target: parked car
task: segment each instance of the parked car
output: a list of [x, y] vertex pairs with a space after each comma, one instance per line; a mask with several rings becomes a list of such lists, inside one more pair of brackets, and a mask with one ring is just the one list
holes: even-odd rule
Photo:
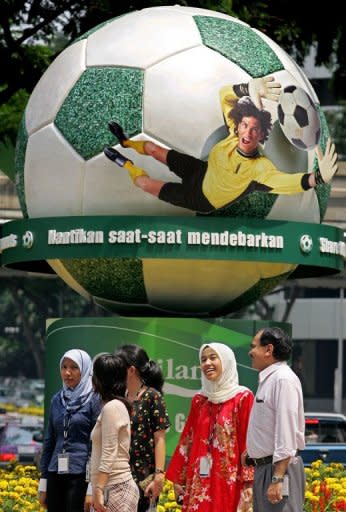
[[12, 462], [16, 462], [23, 464], [37, 465], [41, 454], [43, 438], [43, 429], [37, 426], [21, 424], [20, 422], [8, 423], [0, 429], [0, 467], [3, 467]]
[[299, 454], [301, 455], [305, 466], [309, 466], [314, 460], [321, 459], [324, 463], [337, 462], [343, 463], [346, 467], [346, 415], [334, 413], [308, 412], [305, 415], [305, 436], [306, 448]]
[[0, 430], [6, 425], [7, 421], [7, 410], [5, 408], [1, 407], [0, 408]]
[[1, 386], [0, 389], [0, 404], [11, 404], [15, 402], [15, 396], [13, 390], [8, 387]]

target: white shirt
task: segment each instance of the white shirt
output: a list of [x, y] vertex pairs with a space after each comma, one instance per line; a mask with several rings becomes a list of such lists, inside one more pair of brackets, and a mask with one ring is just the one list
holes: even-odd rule
[[305, 446], [304, 434], [305, 430], [303, 399], [301, 384], [297, 376], [289, 367], [286, 362], [277, 362], [262, 370], [259, 375], [259, 384], [254, 403], [250, 416], [247, 434], [247, 453], [252, 458], [260, 458], [273, 455], [273, 463], [287, 458], [295, 456], [297, 449], [302, 450]]

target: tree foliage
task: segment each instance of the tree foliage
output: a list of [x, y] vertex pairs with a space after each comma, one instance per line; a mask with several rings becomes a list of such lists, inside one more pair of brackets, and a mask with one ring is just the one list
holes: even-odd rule
[[56, 277], [44, 278], [21, 276], [16, 276], [3, 274], [0, 278], [0, 350], [2, 355], [0, 365], [0, 375], [35, 377], [43, 378], [43, 358], [45, 347], [46, 320], [50, 318], [57, 318], [67, 316], [85, 317], [90, 316], [110, 316], [107, 312], [98, 308], [74, 292], [61, 280]]

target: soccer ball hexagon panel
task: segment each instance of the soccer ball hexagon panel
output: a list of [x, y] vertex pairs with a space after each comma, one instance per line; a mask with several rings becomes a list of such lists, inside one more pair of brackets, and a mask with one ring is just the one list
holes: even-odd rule
[[[285, 52], [266, 36], [230, 16], [207, 10], [174, 6], [144, 9], [114, 19], [91, 31], [62, 52], [47, 70], [33, 91], [26, 109], [20, 133], [17, 155], [17, 183], [23, 211], [28, 217], [41, 217], [75, 215], [139, 215], [178, 216], [195, 215], [194, 211], [163, 202], [134, 186], [126, 171], [108, 160], [103, 153], [103, 147], [113, 146], [156, 179], [176, 182], [180, 180], [162, 163], [121, 146], [108, 129], [108, 121], [113, 119], [120, 123], [131, 139], [152, 141], [203, 160], [207, 159], [210, 149], [227, 135], [218, 95], [221, 86], [232, 85], [270, 74], [285, 87], [291, 85], [303, 89], [317, 105], [317, 99], [312, 87], [300, 69]], [[50, 262], [60, 276], [77, 291], [116, 311], [126, 304], [135, 304], [161, 311], [199, 313], [207, 314], [216, 310], [223, 311], [251, 302], [272, 288], [294, 269], [294, 265], [258, 265], [230, 262], [179, 262], [160, 260], [153, 261], [129, 260], [101, 262], [77, 260], [72, 262]], [[328, 188], [321, 187], [301, 194], [281, 195], [255, 193], [224, 210], [223, 215], [312, 222], [321, 222], [328, 197]], [[314, 171], [316, 166], [314, 149], [303, 151], [292, 145], [283, 134], [278, 120], [277, 105], [264, 99], [264, 107], [272, 113], [273, 128], [261, 151], [281, 170], [289, 173]], [[321, 120], [321, 145], [325, 144], [329, 131], [321, 112], [317, 110]], [[217, 286], [208, 285], [209, 276], [214, 276]], [[177, 271], [183, 280], [180, 284], [176, 279]]]

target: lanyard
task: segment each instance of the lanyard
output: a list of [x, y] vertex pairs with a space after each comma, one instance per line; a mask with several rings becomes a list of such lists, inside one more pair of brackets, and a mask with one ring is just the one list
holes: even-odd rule
[[63, 424], [63, 447], [62, 451], [64, 454], [65, 450], [65, 447], [67, 442], [68, 432], [69, 428], [71, 423], [72, 415], [71, 413], [66, 413], [65, 415], [64, 413]]
[[83, 404], [76, 409], [72, 412], [73, 411], [67, 411], [65, 408], [65, 413], [63, 419], [63, 447], [62, 452], [64, 453], [65, 452], [65, 448], [67, 443], [68, 433], [70, 426], [73, 414], [77, 413], [83, 406]]

